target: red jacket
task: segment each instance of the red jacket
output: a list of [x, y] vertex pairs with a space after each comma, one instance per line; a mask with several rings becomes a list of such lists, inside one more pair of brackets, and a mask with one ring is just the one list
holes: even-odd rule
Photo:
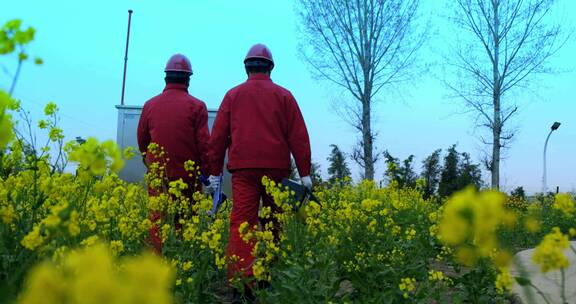
[[[146, 153], [149, 143], [156, 143], [163, 147], [169, 159], [167, 166], [167, 174], [169, 179], [182, 178], [189, 181], [188, 173], [184, 170], [184, 161], [193, 160], [201, 169], [202, 174], [206, 175], [208, 171], [208, 153], [207, 155], [209, 137], [208, 124], [208, 112], [204, 102], [188, 94], [187, 86], [183, 84], [167, 84], [162, 94], [155, 97], [146, 102], [143, 108], [137, 131], [139, 150]], [[154, 161], [152, 155], [146, 154], [146, 163]]]
[[289, 91], [273, 83], [267, 74], [252, 74], [246, 82], [234, 88], [227, 92], [218, 111], [212, 130], [210, 142], [211, 175], [217, 175], [222, 172], [225, 150], [229, 149], [227, 166], [229, 170], [252, 168], [290, 169], [290, 153], [293, 154], [300, 176], [310, 176], [311, 162], [311, 154], [309, 138], [303, 117], [295, 99]]

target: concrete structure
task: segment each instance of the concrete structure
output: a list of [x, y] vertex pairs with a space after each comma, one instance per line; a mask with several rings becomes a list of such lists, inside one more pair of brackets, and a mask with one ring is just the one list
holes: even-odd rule
[[[515, 265], [511, 272], [513, 276], [522, 276], [522, 273], [526, 273], [532, 283], [540, 289], [547, 300], [545, 300], [538, 294], [534, 288], [530, 287], [526, 289], [519, 285], [515, 284], [512, 291], [519, 296], [523, 303], [552, 303], [563, 303], [561, 297], [562, 288], [561, 287], [561, 271], [551, 271], [547, 273], [541, 273], [539, 266], [532, 262], [532, 256], [535, 249], [529, 249], [520, 252], [515, 255]], [[569, 248], [564, 251], [564, 253], [570, 262], [570, 266], [565, 271], [565, 292], [567, 303], [576, 303], [576, 254]], [[572, 248], [576, 248], [576, 241], [570, 241]], [[523, 271], [519, 270], [522, 266]]]
[[[118, 113], [117, 140], [117, 144], [123, 149], [131, 146], [138, 152], [137, 133], [137, 128], [142, 109], [142, 106], [128, 105], [117, 105]], [[123, 180], [136, 183], [143, 182], [146, 169], [139, 154], [131, 160], [128, 160], [119, 175]], [[230, 174], [224, 169], [224, 180], [223, 189], [225, 194], [231, 199], [231, 189]], [[208, 110], [208, 121], [209, 129], [211, 130], [216, 116], [217, 110]]]

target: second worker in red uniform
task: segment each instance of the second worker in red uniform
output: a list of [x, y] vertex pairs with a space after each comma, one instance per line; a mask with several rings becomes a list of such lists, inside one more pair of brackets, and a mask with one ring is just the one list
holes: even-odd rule
[[296, 101], [290, 91], [274, 83], [270, 78], [274, 63], [270, 50], [262, 44], [256, 44], [249, 51], [244, 61], [246, 72], [248, 76], [247, 81], [229, 90], [222, 101], [213, 126], [209, 148], [212, 187], [217, 182], [217, 178], [222, 172], [225, 153], [228, 148], [228, 159], [227, 168], [232, 174], [232, 188], [233, 204], [230, 222], [230, 238], [227, 251], [229, 257], [236, 256], [239, 261], [229, 264], [228, 277], [231, 278], [237, 275], [252, 276], [252, 265], [254, 261], [252, 254], [253, 244], [242, 240], [239, 231], [240, 224], [247, 222], [251, 227], [258, 226], [259, 222], [258, 214], [261, 198], [264, 206], [269, 206], [278, 211], [271, 197], [266, 194], [261, 177], [266, 176], [278, 183], [290, 175], [292, 153], [302, 181], [305, 186], [311, 189], [312, 183], [310, 178], [311, 162], [311, 154], [309, 138], [303, 117]]

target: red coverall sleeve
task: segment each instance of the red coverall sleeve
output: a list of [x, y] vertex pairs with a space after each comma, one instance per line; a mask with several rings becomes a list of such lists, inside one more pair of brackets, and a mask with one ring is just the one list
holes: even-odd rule
[[143, 109], [140, 117], [138, 126], [137, 131], [137, 138], [139, 149], [141, 153], [145, 153], [146, 152], [151, 140], [148, 123], [148, 107], [145, 105]]
[[209, 150], [210, 148], [209, 156], [211, 163], [210, 170], [210, 174], [216, 176], [222, 173], [224, 161], [225, 153], [230, 143], [230, 133], [231, 135], [230, 126], [230, 98], [227, 94], [224, 98], [219, 108], [212, 128], [212, 132], [210, 137]]
[[309, 137], [303, 117], [296, 101], [291, 94], [286, 99], [286, 111], [288, 127], [288, 131], [287, 138], [290, 150], [294, 158], [300, 177], [309, 176], [311, 169], [311, 151]]
[[200, 166], [201, 174], [205, 176], [209, 175], [209, 159], [208, 154], [209, 142], [208, 119], [208, 112], [205, 104], [203, 103], [197, 115], [195, 129], [196, 133], [195, 135], [197, 147], [198, 147]]

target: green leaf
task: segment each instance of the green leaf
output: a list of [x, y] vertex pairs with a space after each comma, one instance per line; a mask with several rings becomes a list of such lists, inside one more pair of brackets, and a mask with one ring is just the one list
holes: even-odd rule
[[3, 28], [7, 30], [16, 30], [20, 28], [21, 24], [22, 21], [19, 19], [14, 19], [12, 20], [8, 20], [10, 21], [6, 22]]
[[30, 27], [25, 31], [18, 31], [14, 34], [14, 38], [13, 38], [15, 42], [16, 43], [20, 45], [24, 45], [28, 43], [34, 39], [35, 31], [32, 27]]
[[519, 285], [522, 286], [528, 286], [532, 284], [530, 280], [530, 279], [522, 277], [514, 277], [514, 278]]
[[19, 61], [24, 61], [28, 59], [28, 55], [23, 52], [19, 53], [18, 57]]
[[1, 30], [3, 31], [0, 31], [0, 45], [6, 43], [9, 39], [8, 35], [5, 31]]
[[25, 31], [27, 32], [25, 32], [29, 40], [26, 42], [32, 41], [34, 39], [36, 30], [32, 27], [30, 27]]
[[15, 45], [13, 41], [12, 40], [8, 40], [1, 44], [0, 45], [0, 55], [3, 54], [7, 54], [12, 53], [15, 49]]

